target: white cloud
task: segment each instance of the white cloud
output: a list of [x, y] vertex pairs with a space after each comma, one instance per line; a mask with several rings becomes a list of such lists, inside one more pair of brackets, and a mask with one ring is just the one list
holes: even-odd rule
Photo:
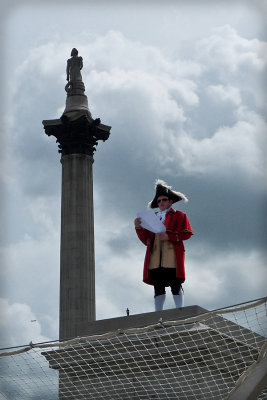
[[[3, 261], [3, 265], [1, 271], [1, 280], [3, 283], [2, 293], [13, 302], [29, 305], [35, 315], [33, 319], [37, 319], [44, 334], [52, 339], [58, 336], [57, 330], [55, 326], [58, 316], [59, 264], [59, 216], [56, 218], [52, 199], [49, 205], [40, 198], [28, 203], [27, 208], [23, 210], [24, 232], [24, 236], [18, 240], [14, 242], [1, 247], [1, 256]], [[55, 221], [57, 221], [57, 227], [55, 227]]]
[[262, 117], [243, 108], [238, 108], [237, 113], [239, 119], [233, 126], [222, 126], [210, 137], [206, 137], [202, 139], [193, 138], [188, 133], [184, 132], [178, 137], [173, 133], [170, 139], [168, 152], [169, 156], [169, 163], [175, 164], [178, 160], [186, 173], [195, 174], [204, 174], [230, 177], [234, 170], [237, 175], [252, 176], [263, 179], [265, 173], [264, 158], [265, 148], [260, 146], [264, 141], [267, 130], [267, 125]]
[[228, 85], [225, 86], [221, 85], [211, 85], [207, 87], [207, 92], [212, 96], [213, 100], [218, 101], [226, 102], [229, 101], [233, 103], [233, 104], [237, 106], [241, 104], [241, 98], [240, 91], [238, 88]]
[[42, 231], [50, 236], [55, 237], [59, 236], [59, 229], [60, 217], [58, 213], [59, 211], [59, 207], [58, 203], [60, 199], [57, 197], [52, 197], [48, 198], [43, 196], [35, 197], [34, 202], [28, 202], [24, 209], [35, 224], [38, 224]]
[[228, 25], [215, 28], [213, 34], [206, 38], [199, 40], [196, 47], [198, 56], [202, 61], [204, 61], [207, 68], [213, 67], [226, 69], [231, 73], [235, 72], [244, 65], [252, 67], [256, 71], [261, 71], [267, 63], [267, 44], [257, 39], [247, 39], [239, 35], [234, 28]]
[[259, 252], [255, 251], [243, 251], [233, 250], [219, 252], [209, 247], [201, 248], [193, 248], [192, 254], [188, 255], [187, 266], [187, 279], [184, 286], [187, 297], [187, 305], [192, 304], [196, 304], [209, 309], [214, 309], [218, 307], [233, 305], [242, 301], [249, 301], [265, 296], [266, 280], [266, 267], [265, 260]]
[[[152, 50], [135, 43], [131, 50], [131, 63], [124, 68], [124, 60], [120, 63], [122, 67], [103, 71], [93, 71], [87, 76], [88, 84], [92, 89], [92, 98], [97, 98], [97, 92], [101, 91], [101, 100], [108, 93], [114, 99], [112, 110], [105, 110], [104, 113], [114, 112], [117, 107], [127, 104], [127, 100], [130, 96], [135, 105], [139, 104], [141, 109], [131, 109], [137, 124], [142, 119], [143, 124], [141, 130], [137, 129], [133, 146], [140, 149], [141, 139], [144, 153], [157, 153], [162, 165], [166, 170], [183, 168], [186, 173], [202, 174], [206, 172], [210, 175], [215, 173], [231, 175], [234, 168], [238, 174], [263, 176], [264, 170], [263, 161], [264, 157], [261, 145], [266, 131], [266, 125], [262, 117], [258, 115], [251, 118], [252, 112], [250, 108], [245, 105], [246, 89], [242, 84], [242, 78], [235, 77], [236, 82], [231, 75], [232, 84], [222, 84], [212, 83], [212, 75], [210, 85], [202, 89], [201, 75], [195, 77], [195, 81], [174, 74], [176, 63], [169, 60], [162, 61], [163, 57], [157, 50], [148, 66], [155, 65], [152, 71], [143, 65], [144, 70], [139, 70], [139, 57], [135, 63], [132, 55], [138, 46], [138, 55]], [[265, 62], [261, 51], [265, 44], [260, 42], [254, 49], [254, 41], [241, 38], [230, 26], [216, 29], [214, 36], [198, 41], [202, 52], [201, 62], [210, 67], [215, 61], [219, 72], [225, 73], [224, 62], [229, 62], [231, 66], [233, 61], [225, 60], [227, 50], [234, 57], [236, 68], [253, 65], [258, 66], [257, 61], [252, 62], [249, 57], [249, 51], [253, 49], [253, 56], [255, 60], [259, 59]], [[221, 106], [219, 102], [232, 104], [233, 112], [236, 122], [231, 125], [224, 124], [216, 129], [211, 136], [200, 138], [190, 136], [190, 131], [184, 129], [184, 124], [190, 119], [194, 119], [194, 111], [187, 106], [198, 107], [200, 90], [207, 91], [213, 104], [217, 103], [218, 113]], [[200, 122], [203, 129], [209, 130], [209, 115], [207, 110], [207, 117]], [[118, 108], [118, 115], [127, 115], [130, 110]], [[248, 82], [251, 71], [245, 69]], [[202, 60], [208, 52], [210, 58], [205, 61]], [[129, 41], [120, 36], [120, 42]], [[216, 57], [213, 56], [216, 46]], [[107, 42], [111, 45], [110, 40], [106, 38]], [[119, 91], [121, 98], [116, 96]], [[146, 119], [143, 113], [146, 109]], [[153, 120], [153, 126], [148, 122]], [[203, 71], [200, 64], [199, 71]], [[143, 135], [142, 128], [146, 130]], [[102, 51], [104, 45], [102, 40]], [[171, 123], [171, 128], [167, 127]]]
[[[207, 37], [198, 41], [196, 45], [196, 60], [204, 66], [205, 70], [205, 78], [203, 82], [214, 85], [232, 86], [240, 90], [243, 102], [246, 101], [248, 106], [262, 108], [266, 103], [266, 98], [264, 90], [264, 85], [267, 62], [267, 43], [256, 38], [250, 39], [243, 37], [231, 26], [225, 25], [214, 29], [214, 33]], [[214, 81], [212, 84], [210, 80], [211, 76]]]
[[16, 303], [10, 304], [8, 300], [0, 297], [0, 325], [2, 334], [1, 341], [1, 347], [11, 347], [13, 346], [29, 344], [31, 341], [35, 343], [43, 342], [48, 340], [48, 338], [42, 335], [41, 326], [36, 316], [32, 311], [29, 305], [20, 303]]
[[[57, 247], [58, 237], [54, 235], [50, 237], [46, 236], [42, 236], [39, 240], [35, 239], [29, 235], [26, 234], [19, 242], [11, 244], [5, 248], [1, 249], [5, 263], [5, 268], [2, 269], [2, 278], [7, 281], [6, 288], [9, 291], [13, 292], [12, 287], [16, 288], [17, 294], [21, 296], [22, 294], [26, 295], [25, 286], [29, 289], [31, 288], [31, 293], [37, 295], [39, 286], [45, 282], [48, 284], [51, 279], [53, 284], [53, 279], [58, 278], [58, 273], [54, 271], [53, 266], [58, 266], [58, 253], [59, 251]], [[46, 267], [45, 268], [43, 263], [44, 259]], [[30, 293], [27, 294], [29, 297]]]

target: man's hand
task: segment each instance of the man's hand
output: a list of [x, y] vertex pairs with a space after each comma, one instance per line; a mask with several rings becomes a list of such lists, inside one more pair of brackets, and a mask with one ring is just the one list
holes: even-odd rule
[[161, 241], [168, 240], [169, 238], [168, 239], [168, 234], [165, 232], [160, 232], [162, 233], [158, 233], [157, 235]]
[[141, 228], [141, 218], [136, 218], [134, 221], [135, 228], [138, 228], [136, 229]]

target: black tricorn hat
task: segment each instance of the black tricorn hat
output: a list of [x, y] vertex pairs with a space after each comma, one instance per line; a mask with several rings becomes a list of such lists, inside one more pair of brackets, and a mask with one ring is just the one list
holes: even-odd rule
[[158, 207], [157, 200], [159, 196], [165, 196], [169, 198], [169, 200], [173, 200], [173, 203], [183, 200], [185, 202], [189, 201], [188, 200], [184, 194], [176, 191], [172, 190], [171, 191], [172, 187], [167, 185], [163, 180], [157, 179], [155, 183], [155, 185], [156, 193], [154, 199], [149, 203], [148, 204], [148, 208], [156, 208]]

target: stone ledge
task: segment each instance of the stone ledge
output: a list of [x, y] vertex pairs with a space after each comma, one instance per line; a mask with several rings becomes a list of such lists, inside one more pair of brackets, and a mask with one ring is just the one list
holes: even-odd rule
[[100, 334], [113, 331], [120, 329], [136, 328], [140, 328], [149, 325], [158, 323], [161, 318], [163, 322], [174, 320], [187, 318], [199, 315], [208, 311], [203, 308], [196, 305], [188, 306], [188, 307], [172, 309], [155, 312], [146, 313], [101, 320], [90, 322], [84, 323], [79, 326], [77, 330], [80, 336], [95, 334]]

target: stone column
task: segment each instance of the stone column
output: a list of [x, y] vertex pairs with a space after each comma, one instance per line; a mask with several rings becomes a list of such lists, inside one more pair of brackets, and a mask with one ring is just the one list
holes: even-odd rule
[[85, 322], [95, 321], [95, 272], [94, 249], [94, 226], [93, 203], [93, 173], [92, 169], [93, 157], [85, 154], [70, 154], [62, 156], [61, 160], [62, 166], [62, 188], [61, 211], [61, 240], [60, 265], [60, 339], [65, 339], [74, 337], [79, 335], [78, 329], [80, 324]]
[[65, 115], [60, 119], [43, 121], [45, 131], [48, 136], [54, 136], [57, 140], [59, 152], [61, 153], [62, 175], [61, 233], [60, 268], [60, 330], [59, 334], [60, 340], [76, 337], [80, 335], [79, 328], [86, 322], [95, 321], [95, 273], [94, 250], [94, 228], [93, 205], [93, 156], [99, 141], [106, 141], [109, 137], [111, 127], [100, 123], [100, 118], [93, 120], [87, 113], [71, 119]]
[[65, 88], [67, 94], [66, 107], [60, 119], [43, 120], [44, 132], [49, 136], [54, 136], [58, 144], [58, 150], [61, 154], [62, 172], [61, 234], [60, 267], [60, 330], [59, 334], [60, 340], [69, 339], [80, 335], [80, 326], [86, 322], [95, 321], [95, 276], [94, 243], [93, 189], [93, 156], [99, 141], [105, 141], [109, 138], [111, 126], [102, 124], [100, 118], [93, 119], [89, 109], [87, 97], [84, 93], [85, 89], [80, 70], [83, 66], [83, 59], [78, 54], [78, 50], [74, 48], [71, 52], [71, 57], [67, 62], [67, 78], [68, 82]]

